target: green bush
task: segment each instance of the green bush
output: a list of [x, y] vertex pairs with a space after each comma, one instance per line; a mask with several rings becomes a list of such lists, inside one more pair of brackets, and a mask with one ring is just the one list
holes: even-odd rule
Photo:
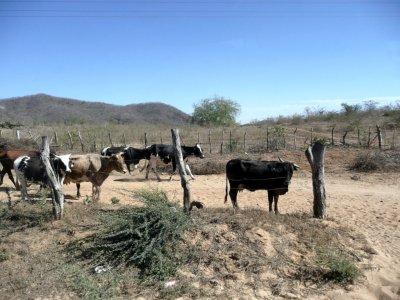
[[178, 267], [185, 259], [188, 249], [183, 239], [183, 235], [192, 225], [191, 221], [188, 215], [184, 213], [182, 208], [168, 200], [167, 195], [163, 191], [156, 189], [145, 189], [138, 192], [137, 195], [144, 205], [142, 208], [128, 208], [117, 212], [118, 215], [108, 219], [111, 228], [108, 232], [100, 234], [96, 239], [94, 247], [88, 251], [98, 256], [103, 262], [114, 266], [123, 265], [133, 265], [139, 268], [141, 272], [147, 279], [162, 280], [168, 277], [175, 275]]
[[349, 257], [349, 256], [343, 253], [339, 249], [333, 248], [324, 248], [319, 250], [317, 254], [318, 260], [318, 264], [324, 269], [323, 276], [326, 280], [331, 280], [342, 283], [351, 283], [360, 276], [361, 272], [360, 271], [355, 264]]

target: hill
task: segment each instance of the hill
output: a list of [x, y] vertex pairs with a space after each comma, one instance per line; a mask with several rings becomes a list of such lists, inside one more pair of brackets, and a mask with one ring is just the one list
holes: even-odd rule
[[62, 123], [68, 124], [88, 122], [92, 123], [113, 122], [120, 124], [139, 123], [164, 124], [176, 125], [187, 124], [190, 120], [190, 116], [174, 107], [163, 103], [150, 103], [132, 104], [124, 106], [108, 104], [99, 102], [90, 102], [72, 99], [51, 96], [44, 94], [38, 94], [29, 96], [0, 99], [0, 119], [26, 124], [35, 123], [43, 124]]

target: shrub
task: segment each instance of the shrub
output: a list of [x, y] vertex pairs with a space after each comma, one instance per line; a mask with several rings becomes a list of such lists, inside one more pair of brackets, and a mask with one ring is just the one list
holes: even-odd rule
[[97, 238], [94, 247], [88, 251], [98, 256], [104, 263], [108, 263], [114, 266], [123, 265], [133, 265], [139, 268], [142, 274], [149, 279], [158, 280], [162, 280], [175, 274], [179, 265], [183, 262], [187, 253], [183, 237], [184, 232], [190, 228], [192, 223], [188, 215], [184, 213], [181, 207], [169, 201], [165, 192], [157, 189], [145, 189], [138, 192], [137, 195], [144, 205], [142, 208], [129, 208], [119, 211], [115, 217], [108, 220], [111, 224], [112, 229], [105, 233], [100, 234]]
[[318, 264], [326, 270], [323, 273], [323, 277], [327, 280], [331, 280], [342, 283], [353, 283], [355, 279], [359, 277], [361, 273], [360, 271], [352, 260], [338, 249], [334, 248], [324, 248], [317, 252], [318, 260]]

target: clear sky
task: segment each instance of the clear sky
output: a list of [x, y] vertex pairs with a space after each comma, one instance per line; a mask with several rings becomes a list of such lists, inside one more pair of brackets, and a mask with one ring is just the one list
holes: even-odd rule
[[189, 114], [193, 113], [193, 105], [203, 99], [218, 96], [234, 100], [242, 106], [238, 120], [243, 123], [280, 115], [303, 114], [306, 107], [340, 110], [342, 101], [351, 104], [373, 99], [382, 104], [400, 100], [400, 0], [108, 0], [41, 0], [0, 0], [0, 99], [42, 93], [88, 101], [97, 101], [122, 105], [146, 102], [163, 102], [174, 106]]

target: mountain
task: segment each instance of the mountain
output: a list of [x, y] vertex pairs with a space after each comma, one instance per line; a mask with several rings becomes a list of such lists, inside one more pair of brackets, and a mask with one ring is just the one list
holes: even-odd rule
[[132, 123], [139, 124], [157, 124], [180, 125], [189, 123], [191, 116], [174, 107], [163, 103], [147, 103], [124, 105], [126, 106], [108, 104], [99, 102], [90, 102], [72, 99], [51, 96], [44, 94], [38, 94], [29, 96], [0, 99], [0, 120], [5, 120], [24, 124], [35, 123], [63, 123], [67, 124], [84, 122], [89, 123], [96, 123], [113, 122], [121, 124], [128, 124]]

